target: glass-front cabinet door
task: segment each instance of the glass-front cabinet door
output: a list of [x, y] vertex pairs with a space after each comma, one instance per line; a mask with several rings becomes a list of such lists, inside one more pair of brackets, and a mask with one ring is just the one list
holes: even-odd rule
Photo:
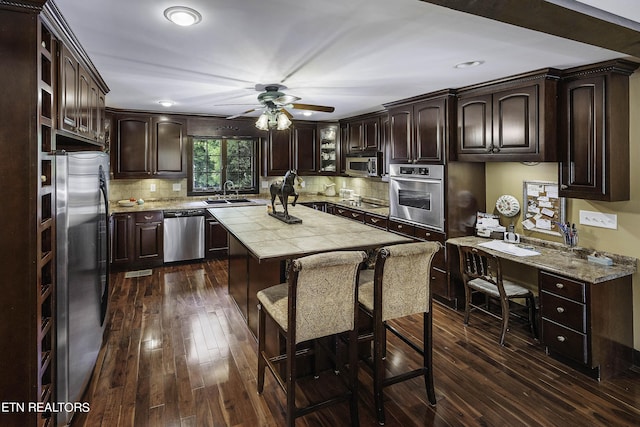
[[321, 174], [332, 175], [336, 175], [338, 170], [337, 159], [339, 158], [338, 145], [338, 129], [336, 125], [319, 124], [319, 131], [318, 133], [320, 141], [320, 148], [319, 153], [320, 159], [319, 164], [320, 166], [319, 171]]

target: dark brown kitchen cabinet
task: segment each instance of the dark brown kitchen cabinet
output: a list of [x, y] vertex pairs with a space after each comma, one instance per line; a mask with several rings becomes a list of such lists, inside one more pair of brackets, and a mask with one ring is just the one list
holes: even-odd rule
[[134, 225], [133, 214], [127, 213], [119, 213], [111, 215], [111, 265], [115, 267], [118, 266], [128, 266], [133, 260], [134, 243], [133, 240], [134, 233], [133, 229]]
[[226, 230], [213, 215], [206, 211], [205, 218], [205, 257], [209, 259], [227, 255], [228, 251], [228, 234]]
[[423, 163], [442, 164], [446, 161], [449, 134], [454, 128], [454, 124], [449, 122], [455, 117], [453, 91], [444, 91], [386, 105], [388, 109], [389, 127], [389, 163]]
[[299, 175], [312, 175], [317, 173], [319, 168], [319, 151], [317, 135], [317, 123], [304, 123], [296, 122], [293, 126], [293, 136], [292, 140], [293, 150], [293, 167]]
[[538, 275], [540, 302], [541, 332], [541, 341], [548, 354], [566, 362], [594, 378], [604, 380], [627, 368], [631, 367], [633, 358], [633, 332], [631, 328], [633, 313], [631, 276], [627, 276], [595, 284], [569, 278], [555, 273], [539, 270]]
[[112, 167], [115, 178], [179, 178], [186, 177], [187, 170], [186, 135], [186, 121], [180, 118], [131, 113], [131, 114], [115, 114], [115, 140], [112, 144]]
[[134, 247], [135, 249], [133, 263], [139, 267], [153, 267], [163, 265], [163, 215], [162, 211], [146, 211], [135, 213], [135, 236]]
[[111, 265], [114, 269], [147, 268], [162, 265], [163, 261], [163, 216], [162, 211], [146, 211], [131, 213], [116, 213], [111, 216]]
[[340, 152], [339, 135], [338, 124], [324, 123], [320, 122], [317, 126], [318, 150], [318, 173], [324, 175], [337, 175], [339, 170]]
[[105, 111], [105, 91], [93, 76], [91, 72], [79, 61], [71, 50], [63, 44], [59, 44], [59, 81], [58, 108], [59, 122], [58, 126], [63, 135], [70, 136], [77, 136], [88, 139], [93, 143], [101, 145], [105, 143], [104, 119]]
[[265, 176], [283, 176], [291, 168], [292, 164], [291, 128], [284, 130], [270, 130], [268, 137], [265, 141], [265, 153], [263, 158], [265, 163], [263, 170]]
[[560, 74], [556, 69], [546, 69], [472, 87], [464, 88], [458, 91], [457, 110], [457, 142], [454, 156], [457, 161], [557, 161], [556, 119], [557, 105], [557, 86]]
[[344, 146], [346, 153], [366, 151], [376, 151], [380, 149], [381, 123], [382, 112], [378, 112], [350, 118], [345, 121], [346, 127], [346, 137]]
[[560, 83], [560, 114], [559, 118], [560, 138], [560, 153], [559, 172], [560, 196], [574, 198], [608, 201], [617, 201], [630, 200], [629, 116], [629, 92], [628, 77], [639, 65], [622, 59], [591, 66], [568, 70]]

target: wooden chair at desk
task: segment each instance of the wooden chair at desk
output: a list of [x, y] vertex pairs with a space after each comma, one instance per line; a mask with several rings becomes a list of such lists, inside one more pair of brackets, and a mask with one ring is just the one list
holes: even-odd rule
[[[259, 321], [258, 338], [258, 366], [257, 393], [263, 393], [265, 367], [269, 368], [280, 386], [286, 393], [286, 426], [293, 427], [297, 418], [330, 405], [349, 400], [351, 415], [351, 425], [359, 426], [357, 387], [357, 341], [356, 312], [358, 304], [357, 297], [357, 283], [360, 266], [367, 255], [362, 251], [335, 251], [312, 255], [294, 260], [290, 263], [288, 282], [267, 288], [257, 293]], [[296, 361], [297, 357], [296, 344], [342, 333], [348, 333], [349, 366], [347, 372], [347, 390], [340, 395], [302, 407], [296, 406]], [[266, 314], [274, 320], [282, 336], [286, 338], [286, 352], [280, 355], [268, 355], [265, 350], [265, 332]], [[286, 367], [283, 380], [277, 365], [286, 362]]]
[[[510, 299], [525, 299], [527, 304], [529, 325], [533, 336], [537, 338], [535, 323], [535, 301], [533, 293], [528, 289], [518, 284], [503, 278], [500, 258], [481, 249], [469, 246], [459, 246], [460, 270], [463, 278], [465, 293], [465, 306], [464, 325], [469, 324], [469, 316], [472, 309], [479, 310], [501, 320], [501, 326], [500, 345], [504, 345], [505, 336], [508, 329], [510, 312]], [[501, 311], [500, 316], [490, 311], [488, 306], [489, 302], [488, 298], [499, 299]], [[485, 294], [485, 307], [475, 303], [473, 299], [474, 295], [479, 293]]]
[[[378, 251], [374, 269], [361, 271], [359, 291], [360, 313], [366, 313], [373, 322], [373, 333], [364, 333], [359, 336], [360, 341], [373, 341], [373, 360], [367, 360], [373, 371], [374, 387], [374, 397], [378, 423], [383, 426], [385, 421], [383, 388], [419, 376], [423, 375], [428, 399], [431, 405], [436, 405], [436, 399], [433, 378], [432, 355], [432, 302], [430, 285], [432, 257], [443, 247], [439, 242], [416, 242], [383, 247]], [[418, 353], [423, 356], [423, 363], [420, 368], [392, 376], [385, 376], [386, 334], [387, 329]], [[419, 346], [391, 325], [387, 321], [419, 313], [423, 314], [423, 346]]]

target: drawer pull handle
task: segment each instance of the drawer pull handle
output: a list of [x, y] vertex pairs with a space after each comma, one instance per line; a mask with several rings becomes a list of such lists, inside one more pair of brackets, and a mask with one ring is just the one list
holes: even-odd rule
[[374, 224], [379, 222], [379, 220], [374, 218], [371, 218], [371, 222], [374, 223]]
[[560, 283], [557, 283], [555, 284], [556, 288], [561, 289], [565, 288], [564, 287], [564, 284]]
[[562, 307], [557, 307], [556, 309], [558, 313], [564, 313], [565, 311], [566, 310]]
[[402, 225], [398, 225], [397, 227], [398, 229], [402, 229], [404, 227]]
[[150, 220], [154, 217], [153, 216], [149, 216], [145, 215], [144, 217], [146, 220]]
[[355, 213], [351, 213], [352, 217], [355, 218], [360, 214]]
[[430, 237], [431, 235], [431, 233], [427, 232], [425, 233], [424, 234], [425, 237]]
[[557, 341], [561, 342], [565, 342], [566, 341], [566, 337], [560, 335], [556, 337]]
[[341, 209], [338, 209], [338, 212], [341, 214], [345, 211]]

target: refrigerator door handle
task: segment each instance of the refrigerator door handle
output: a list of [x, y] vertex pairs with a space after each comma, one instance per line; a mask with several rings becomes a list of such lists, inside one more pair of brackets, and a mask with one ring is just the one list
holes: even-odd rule
[[[104, 239], [106, 243], [105, 246], [105, 252], [98, 261], [101, 266], [102, 266], [100, 274], [104, 274], [105, 280], [104, 286], [100, 300], [100, 326], [103, 326], [106, 318], [107, 312], [109, 293], [109, 276], [110, 272], [109, 265], [110, 243], [109, 216], [107, 188], [107, 182], [103, 168], [101, 165], [99, 169], [100, 191], [104, 208], [104, 229], [99, 234], [99, 239]], [[98, 243], [102, 248], [102, 240]]]

